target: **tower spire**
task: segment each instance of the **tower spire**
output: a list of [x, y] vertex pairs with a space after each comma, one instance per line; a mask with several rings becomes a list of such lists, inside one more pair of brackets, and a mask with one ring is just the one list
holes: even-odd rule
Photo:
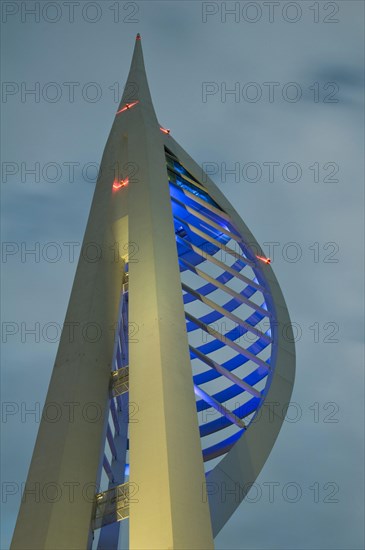
[[118, 110], [119, 111], [127, 104], [137, 101], [141, 104], [142, 111], [148, 111], [156, 117], [148, 82], [145, 66], [142, 45], [141, 35], [138, 33], [136, 37], [134, 49], [129, 73]]

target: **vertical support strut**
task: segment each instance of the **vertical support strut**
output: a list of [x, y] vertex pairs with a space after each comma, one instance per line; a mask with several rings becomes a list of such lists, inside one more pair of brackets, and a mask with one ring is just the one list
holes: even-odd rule
[[163, 140], [151, 101], [144, 69], [141, 43], [137, 42], [129, 80], [137, 85], [139, 104], [128, 115], [128, 161], [139, 168], [135, 180], [129, 187], [129, 240], [138, 246], [138, 259], [129, 265], [129, 319], [138, 329], [136, 342], [130, 344], [129, 378], [130, 382], [130, 399], [137, 407], [136, 421], [130, 424], [130, 482], [138, 488], [130, 505], [130, 550], [193, 549], [209, 550], [213, 545], [209, 509], [205, 495], [205, 480], [184, 314], [179, 271]]
[[[99, 250], [99, 257], [93, 261], [86, 253], [80, 256], [59, 346], [44, 408], [56, 407], [60, 414], [56, 422], [49, 422], [44, 416], [41, 421], [12, 542], [11, 549], [60, 550], [88, 549], [92, 542], [93, 494], [99, 489], [99, 465], [102, 459], [103, 445], [109, 408], [109, 384], [115, 337], [113, 329], [117, 323], [123, 265], [123, 261], [116, 261], [111, 251], [116, 239], [113, 226], [113, 215], [112, 176], [107, 168], [113, 161], [113, 156], [107, 153], [98, 179], [83, 243], [82, 250]], [[85, 328], [92, 325], [98, 329], [98, 338], [85, 334]]]

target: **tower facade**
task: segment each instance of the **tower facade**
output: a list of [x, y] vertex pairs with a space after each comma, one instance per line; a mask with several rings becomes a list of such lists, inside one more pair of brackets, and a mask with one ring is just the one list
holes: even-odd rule
[[[290, 399], [294, 379], [295, 357], [290, 321], [282, 293], [269, 263], [249, 230], [211, 180], [158, 122], [147, 82], [140, 38], [138, 34], [128, 80], [105, 148], [77, 270], [44, 409], [61, 411], [55, 423], [43, 415], [13, 538], [13, 549], [117, 549], [121, 520], [128, 520], [130, 549], [213, 549], [213, 539], [235, 510], [260, 471], [274, 443], [283, 419], [264, 406], [265, 401], [286, 405]], [[94, 338], [75, 328], [88, 326], [96, 329]]]

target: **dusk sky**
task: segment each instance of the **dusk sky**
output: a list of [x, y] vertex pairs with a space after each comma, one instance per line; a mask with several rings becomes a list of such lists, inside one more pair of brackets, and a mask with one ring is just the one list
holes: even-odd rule
[[[203, 167], [210, 163], [211, 177], [238, 212], [269, 257], [283, 292], [296, 333], [297, 373], [289, 416], [257, 481], [258, 494], [243, 502], [215, 540], [217, 550], [361, 550], [364, 546], [364, 410], [363, 297], [364, 65], [364, 5], [362, 1], [310, 2], [201, 2], [197, 1], [75, 2], [73, 13], [68, 2], [28, 2], [2, 2], [2, 202], [2, 363], [1, 367], [2, 431], [1, 443], [2, 513], [1, 550], [8, 550], [21, 498], [21, 485], [26, 478], [58, 344], [55, 333], [43, 334], [49, 323], [63, 323], [95, 185], [96, 173], [130, 66], [136, 33], [141, 32], [147, 73], [157, 115], [186, 151]], [[74, 243], [75, 257], [66, 243]]]

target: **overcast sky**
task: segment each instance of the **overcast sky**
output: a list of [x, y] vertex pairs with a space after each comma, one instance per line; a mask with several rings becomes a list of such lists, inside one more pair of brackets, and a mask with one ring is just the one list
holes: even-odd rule
[[[216, 549], [358, 550], [363, 548], [363, 260], [363, 83], [364, 5], [362, 1], [330, 2], [202, 2], [194, 1], [78, 2], [72, 15], [70, 5], [32, 2], [2, 2], [2, 121], [2, 238], [13, 253], [2, 258], [2, 319], [7, 331], [18, 326], [17, 334], [3, 333], [2, 372], [2, 401], [13, 404], [13, 414], [2, 419], [2, 481], [21, 484], [25, 480], [38, 427], [36, 416], [24, 415], [24, 410], [43, 405], [58, 344], [24, 333], [37, 322], [41, 329], [50, 322], [63, 323], [76, 266], [65, 243], [82, 241], [95, 183], [95, 166], [99, 163], [128, 71], [137, 31], [142, 33], [146, 66], [155, 107], [160, 120], [198, 163], [215, 163], [212, 178], [229, 199], [270, 257], [293, 320], [297, 326], [297, 374], [291, 413], [295, 421], [287, 421], [257, 482], [261, 497], [243, 503], [216, 539]], [[20, 491], [3, 497], [1, 550], [8, 549], [19, 505]], [[46, 261], [54, 252], [47, 243], [57, 243], [62, 254], [58, 262]], [[39, 247], [40, 259], [24, 255], [25, 250]], [[239, 168], [237, 178], [223, 169]], [[224, 14], [225, 8], [238, 7], [235, 14]], [[269, 484], [275, 483], [274, 498], [270, 498]], [[36, 166], [40, 176], [25, 172]], [[41, 10], [33, 16], [25, 10], [33, 8]], [[288, 482], [299, 496], [288, 493]], [[70, 178], [70, 163], [77, 163]], [[272, 254], [269, 243], [277, 243]], [[224, 92], [235, 89], [237, 95]]]

